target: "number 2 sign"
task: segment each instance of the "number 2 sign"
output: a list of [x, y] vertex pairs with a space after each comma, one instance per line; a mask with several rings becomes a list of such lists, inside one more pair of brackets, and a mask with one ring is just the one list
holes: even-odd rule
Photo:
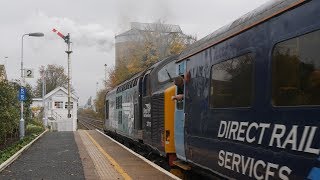
[[34, 78], [34, 74], [33, 69], [27, 69], [26, 67], [24, 74], [26, 79], [27, 78]]

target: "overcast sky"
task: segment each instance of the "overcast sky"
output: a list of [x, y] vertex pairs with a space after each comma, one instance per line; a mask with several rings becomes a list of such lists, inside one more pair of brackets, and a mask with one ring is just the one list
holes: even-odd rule
[[196, 35], [198, 39], [202, 38], [217, 29], [229, 23], [266, 2], [269, 0], [198, 0], [194, 1], [188, 0], [54, 0], [0, 0], [0, 21], [1, 25], [0, 32], [1, 36], [0, 47], [0, 63], [5, 63], [9, 79], [16, 79], [20, 77], [21, 36], [26, 33], [35, 32], [43, 32], [46, 36], [42, 38], [32, 37], [24, 37], [24, 63], [26, 68], [35, 68], [35, 78], [26, 80], [33, 85], [39, 76], [38, 68], [42, 65], [53, 64], [63, 65], [67, 70], [67, 57], [65, 52], [66, 46], [63, 40], [52, 31], [53, 27], [65, 34], [70, 33], [74, 51], [71, 55], [72, 67], [72, 82], [77, 94], [80, 99], [80, 105], [84, 104], [90, 96], [95, 96], [97, 81], [101, 89], [104, 76], [104, 63], [110, 67], [114, 65], [114, 36], [123, 32], [130, 28], [130, 22], [154, 22], [160, 19], [168, 24], [175, 24], [179, 25], [185, 34]]

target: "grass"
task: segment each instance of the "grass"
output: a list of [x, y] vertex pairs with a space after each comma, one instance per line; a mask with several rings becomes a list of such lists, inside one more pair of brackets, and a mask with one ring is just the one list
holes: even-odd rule
[[33, 121], [29, 123], [26, 128], [26, 134], [25, 138], [16, 142], [4, 149], [5, 150], [0, 151], [0, 164], [1, 164], [7, 160], [9, 158], [34, 139], [40, 134], [44, 131], [44, 129], [40, 122], [34, 121]]

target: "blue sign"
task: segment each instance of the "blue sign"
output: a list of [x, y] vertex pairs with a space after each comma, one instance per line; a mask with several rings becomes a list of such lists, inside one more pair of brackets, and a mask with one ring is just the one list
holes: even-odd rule
[[27, 96], [26, 93], [26, 88], [25, 87], [21, 87], [19, 91], [19, 101], [25, 101]]

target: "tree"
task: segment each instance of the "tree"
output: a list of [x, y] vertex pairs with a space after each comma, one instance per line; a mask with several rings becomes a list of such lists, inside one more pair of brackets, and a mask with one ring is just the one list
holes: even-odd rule
[[[1, 81], [0, 84], [0, 105], [1, 103], [0, 110], [0, 145], [6, 144], [8, 138], [11, 137], [17, 137], [18, 135], [19, 124], [20, 116], [20, 103], [18, 100], [18, 92], [20, 88], [19, 82], [18, 81], [10, 82], [5, 81]], [[27, 98], [25, 102], [24, 100], [24, 118], [26, 121], [26, 125], [31, 119], [31, 111], [30, 106], [32, 102], [31, 86], [27, 85], [26, 87], [27, 91]]]
[[144, 24], [143, 30], [140, 29], [135, 31], [134, 30], [135, 34], [128, 36], [125, 45], [126, 51], [125, 55], [121, 56], [116, 67], [111, 69], [109, 73], [109, 79], [107, 83], [106, 83], [109, 88], [112, 88], [116, 86], [133, 75], [149, 67], [155, 63], [171, 55], [179, 54], [190, 44], [195, 43], [196, 38], [190, 35], [184, 34], [179, 27], [180, 26], [169, 25], [159, 20], [157, 22], [149, 24]]
[[105, 96], [107, 92], [107, 90], [105, 89], [100, 90], [97, 94], [97, 97], [94, 103], [95, 103], [96, 110], [97, 114], [97, 118], [102, 119], [104, 118], [105, 112]]
[[196, 37], [189, 35], [184, 34], [178, 26], [170, 25], [160, 20], [157, 21], [157, 22], [149, 24], [146, 26], [144, 31], [139, 31], [144, 40], [144, 44], [145, 44], [144, 48], [149, 50], [146, 53], [146, 55], [150, 55], [157, 56], [157, 58], [161, 60], [168, 56], [173, 55], [175, 55], [181, 53], [184, 48], [188, 45], [192, 44], [196, 39]]
[[0, 110], [0, 144], [6, 143], [8, 135], [12, 135], [17, 129], [19, 125], [19, 103], [17, 97], [17, 92], [11, 84], [7, 82], [3, 81], [4, 82], [0, 82], [0, 105], [1, 103]]
[[[39, 69], [40, 74], [45, 77], [46, 90], [45, 94], [49, 93], [50, 92], [56, 88], [61, 86], [67, 89], [68, 83], [68, 78], [64, 71], [64, 70], [63, 66], [52, 64], [46, 67], [42, 66]], [[34, 94], [38, 97], [41, 97], [42, 95], [42, 89], [43, 81], [41, 76], [37, 81], [37, 82], [36, 86], [34, 90]], [[72, 87], [71, 90], [72, 91], [73, 91]]]

